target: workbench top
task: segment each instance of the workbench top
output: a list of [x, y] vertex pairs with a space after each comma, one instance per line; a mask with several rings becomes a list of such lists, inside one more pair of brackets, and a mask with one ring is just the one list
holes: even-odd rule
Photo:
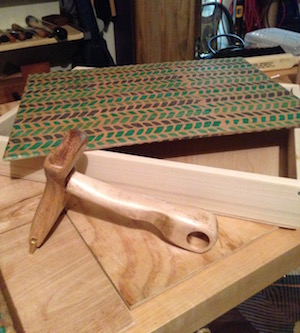
[[31, 256], [28, 251], [28, 240], [30, 224], [44, 188], [43, 183], [0, 176], [0, 248], [1, 286], [17, 331], [36, 332], [64, 332], [68, 331], [89, 332], [192, 332], [210, 322], [293, 269], [300, 265], [300, 230], [288, 230], [268, 225], [219, 216], [219, 241], [212, 250], [204, 254], [191, 253], [166, 243], [148, 230], [134, 229], [131, 220], [108, 222], [106, 211], [98, 211], [78, 200], [73, 201], [67, 215], [62, 218], [45, 244]]

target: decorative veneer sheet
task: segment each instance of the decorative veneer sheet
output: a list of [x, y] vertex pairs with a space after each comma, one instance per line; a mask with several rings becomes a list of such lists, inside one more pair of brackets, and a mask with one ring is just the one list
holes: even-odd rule
[[29, 77], [4, 156], [5, 160], [47, 155], [52, 148], [59, 145], [66, 132], [73, 128], [85, 131], [89, 138], [87, 150], [100, 149], [155, 142], [263, 131], [297, 126], [300, 122], [300, 100], [241, 58], [228, 58], [197, 61], [186, 61], [111, 67], [64, 72], [55, 72], [43, 74], [34, 74]]

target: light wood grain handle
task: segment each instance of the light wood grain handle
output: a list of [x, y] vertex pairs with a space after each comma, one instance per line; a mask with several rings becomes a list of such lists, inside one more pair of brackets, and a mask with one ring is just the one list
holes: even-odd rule
[[149, 197], [122, 190], [97, 180], [76, 172], [74, 172], [67, 185], [67, 192], [80, 198], [94, 203], [108, 209], [120, 215], [125, 216], [131, 219], [150, 223], [156, 227], [162, 234], [166, 240], [182, 248], [198, 253], [202, 253], [210, 249], [215, 243], [217, 239], [217, 221], [215, 217], [212, 213], [193, 207], [175, 205]]

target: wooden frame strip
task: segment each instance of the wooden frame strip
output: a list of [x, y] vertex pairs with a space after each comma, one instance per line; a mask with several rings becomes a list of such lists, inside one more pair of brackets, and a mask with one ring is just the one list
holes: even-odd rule
[[298, 180], [300, 180], [300, 128], [298, 128], [294, 130], [294, 141], [295, 149], [294, 153], [295, 159], [295, 163], [296, 175], [295, 175]]
[[255, 220], [292, 228], [300, 226], [300, 181], [281, 177], [276, 177], [188, 164], [128, 155], [102, 151], [100, 152], [90, 152], [86, 154], [85, 174], [140, 192], [145, 192], [150, 195], [174, 202], [197, 206], [221, 214]]

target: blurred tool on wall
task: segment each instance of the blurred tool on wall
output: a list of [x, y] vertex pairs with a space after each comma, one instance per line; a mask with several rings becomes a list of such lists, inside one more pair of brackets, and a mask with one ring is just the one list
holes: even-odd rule
[[236, 0], [234, 8], [235, 8], [233, 15], [234, 18], [235, 34], [241, 37], [243, 37], [244, 33], [244, 0]]
[[[78, 50], [73, 59], [73, 66], [83, 66], [100, 67], [113, 66], [114, 62], [108, 48], [105, 40], [103, 37], [103, 31], [100, 31], [97, 19], [97, 12], [112, 2], [108, 0], [100, 0], [102, 1], [94, 0], [60, 0], [60, 6], [62, 13], [68, 17], [72, 16], [70, 19], [78, 22], [77, 23], [84, 31], [88, 32], [88, 35], [82, 43], [81, 47]], [[113, 12], [111, 12], [106, 24], [109, 24]], [[70, 12], [66, 11], [70, 10]]]
[[40, 29], [44, 30], [48, 33], [49, 37], [55, 37], [58, 41], [62, 41], [67, 39], [68, 34], [66, 29], [60, 26], [51, 23], [51, 22], [39, 19], [31, 15], [28, 15], [25, 20], [28, 26], [38, 30]]
[[234, 0], [230, 1], [222, 0], [216, 1], [206, 0], [202, 0], [201, 35], [195, 43], [195, 59], [201, 59], [215, 57], [222, 57], [243, 56], [247, 57], [283, 53], [280, 43], [276, 44], [273, 37], [270, 43], [266, 40], [265, 47], [257, 47], [249, 46], [245, 41], [246, 34], [265, 28], [276, 28], [292, 30], [296, 32], [300, 32], [300, 18], [298, 4], [297, 0], [268, 0], [264, 1], [256, 0]]

